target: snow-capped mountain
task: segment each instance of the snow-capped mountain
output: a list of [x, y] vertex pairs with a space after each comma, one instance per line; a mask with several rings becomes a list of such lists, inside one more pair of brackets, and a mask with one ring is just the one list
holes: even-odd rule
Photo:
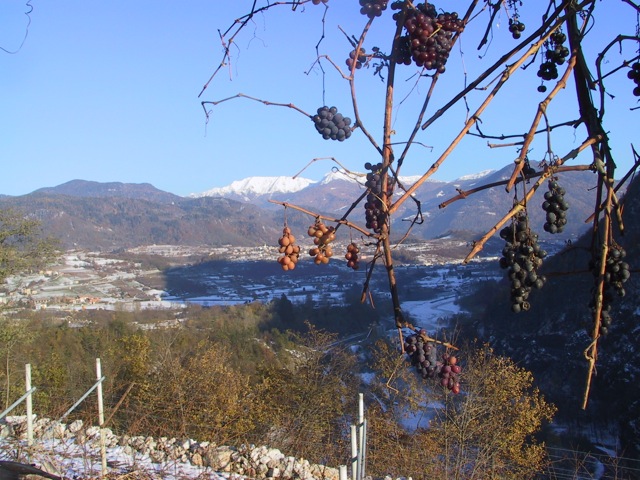
[[282, 176], [275, 177], [250, 177], [232, 182], [229, 186], [211, 189], [199, 194], [191, 194], [190, 197], [195, 198], [207, 196], [219, 196], [242, 200], [249, 201], [257, 197], [296, 192], [308, 187], [316, 182], [307, 178]]

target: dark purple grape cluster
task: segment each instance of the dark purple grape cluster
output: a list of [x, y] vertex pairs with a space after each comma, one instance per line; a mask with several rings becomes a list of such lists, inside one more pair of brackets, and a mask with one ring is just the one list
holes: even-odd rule
[[542, 208], [546, 213], [546, 220], [543, 229], [551, 234], [562, 233], [567, 222], [567, 211], [569, 207], [568, 202], [564, 199], [565, 189], [560, 186], [557, 180], [553, 179], [548, 182], [548, 190], [544, 195], [545, 200], [542, 204]]
[[509, 18], [509, 25], [508, 29], [514, 39], [519, 39], [522, 33], [525, 29], [525, 24], [523, 23], [517, 18]]
[[382, 12], [387, 9], [388, 0], [358, 0], [361, 7], [360, 13], [369, 17], [372, 18], [381, 16]]
[[411, 43], [411, 39], [407, 36], [400, 36], [394, 44], [392, 56], [394, 62], [397, 64], [411, 65], [412, 61]]
[[345, 258], [347, 261], [347, 266], [354, 270], [359, 270], [359, 256], [360, 250], [356, 243], [352, 242], [347, 246], [347, 253], [345, 254]]
[[355, 68], [358, 69], [362, 68], [362, 67], [367, 60], [367, 57], [365, 49], [361, 48], [356, 59], [356, 50], [352, 50], [349, 54], [349, 59], [348, 57], [345, 63], [351, 69], [355, 62]]
[[[537, 75], [543, 80], [553, 80], [558, 78], [557, 66], [565, 63], [566, 59], [570, 52], [564, 44], [566, 40], [566, 35], [562, 32], [558, 30], [551, 34], [550, 39], [546, 44], [545, 61], [541, 63]], [[541, 90], [539, 87], [539, 91], [544, 91], [547, 89]]]
[[627, 74], [628, 78], [634, 81], [635, 85], [636, 85], [633, 90], [633, 95], [640, 98], [640, 62], [634, 62], [631, 67]]
[[412, 366], [414, 366], [423, 379], [432, 379], [439, 378], [441, 385], [456, 394], [460, 392], [459, 375], [462, 369], [458, 364], [455, 356], [446, 353], [442, 355], [441, 360], [438, 360], [437, 346], [435, 342], [429, 341], [425, 331], [422, 330], [418, 333], [405, 337], [404, 349], [408, 356]]
[[[439, 73], [443, 73], [452, 45], [453, 34], [464, 31], [464, 22], [458, 18], [457, 13], [437, 13], [434, 5], [426, 2], [417, 4], [413, 7], [407, 8], [404, 17], [404, 28], [407, 34], [398, 43], [394, 58], [397, 63], [406, 63], [407, 59], [406, 49], [407, 44], [412, 59], [418, 67], [423, 67], [428, 70], [435, 70]], [[392, 9], [399, 10], [403, 7], [401, 2], [393, 2]], [[401, 12], [396, 12], [393, 17], [398, 23], [403, 17]]]
[[[628, 263], [623, 260], [626, 256], [626, 251], [621, 247], [617, 245], [612, 245], [608, 251], [604, 275], [604, 283], [601, 322], [599, 334], [603, 335], [607, 334], [611, 324], [611, 317], [610, 312], [614, 297], [614, 293], [623, 298], [626, 294], [623, 284], [630, 278], [630, 268]], [[599, 254], [589, 262], [589, 267], [596, 279], [599, 277], [601, 264]], [[596, 289], [590, 303], [590, 308], [595, 309], [595, 299]]]
[[365, 210], [366, 227], [376, 233], [380, 233], [383, 225], [387, 218], [381, 198], [382, 192], [382, 164], [380, 163], [373, 165], [367, 161], [364, 168], [370, 171], [366, 175], [365, 187], [366, 185], [368, 192], [364, 206]]
[[345, 117], [339, 113], [336, 107], [331, 107], [323, 106], [317, 110], [317, 114], [312, 117], [316, 129], [322, 136], [326, 140], [330, 139], [333, 140], [343, 141], [351, 136], [352, 132], [350, 127], [351, 121], [350, 117]]
[[327, 0], [312, 0], [312, 4], [314, 5], [325, 4], [329, 1]]
[[511, 224], [500, 231], [500, 237], [506, 241], [500, 260], [500, 267], [508, 270], [508, 277], [511, 283], [511, 308], [514, 313], [529, 310], [530, 306], [528, 299], [531, 292], [534, 288], [541, 289], [546, 281], [544, 276], [537, 273], [548, 253], [538, 245], [538, 236], [529, 228], [528, 219], [526, 213], [521, 213]]

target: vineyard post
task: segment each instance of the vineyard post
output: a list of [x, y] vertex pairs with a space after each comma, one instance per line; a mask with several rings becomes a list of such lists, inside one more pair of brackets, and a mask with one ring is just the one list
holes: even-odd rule
[[25, 388], [27, 396], [26, 399], [26, 409], [27, 431], [27, 445], [29, 446], [33, 445], [33, 415], [32, 410], [33, 410], [31, 390], [32, 389], [31, 382], [31, 364], [25, 364]]
[[357, 477], [358, 471], [358, 451], [357, 430], [356, 425], [352, 424], [350, 428], [351, 444], [351, 480], [361, 480]]
[[104, 410], [103, 401], [102, 382], [101, 363], [100, 358], [96, 358], [96, 368], [97, 390], [98, 410], [98, 414], [100, 433], [101, 468], [102, 476], [106, 478], [107, 472], [106, 441], [106, 433], [104, 427]]

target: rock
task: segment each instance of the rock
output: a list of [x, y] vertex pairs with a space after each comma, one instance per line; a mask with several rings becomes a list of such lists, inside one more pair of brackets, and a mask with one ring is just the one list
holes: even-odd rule
[[232, 462], [232, 457], [235, 451], [229, 447], [218, 447], [213, 449], [209, 449], [206, 454], [204, 460], [205, 466], [207, 466], [214, 470], [219, 470], [226, 471], [230, 471], [230, 468], [227, 470], [227, 468]]
[[165, 452], [154, 450], [149, 452], [149, 456], [153, 463], [161, 463], [166, 460], [166, 456]]
[[83, 427], [83, 421], [81, 420], [76, 420], [69, 424], [67, 428], [71, 433], [75, 434], [80, 431]]
[[191, 457], [191, 464], [198, 467], [202, 467], [204, 466], [204, 462], [202, 456], [198, 453], [194, 453]]

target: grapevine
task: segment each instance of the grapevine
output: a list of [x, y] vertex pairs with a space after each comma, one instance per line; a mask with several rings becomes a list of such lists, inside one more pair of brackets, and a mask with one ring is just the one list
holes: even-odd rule
[[[276, 104], [239, 94], [216, 102], [201, 102], [213, 106], [232, 98], [250, 98], [264, 104], [291, 108], [310, 118], [323, 139], [343, 141], [357, 130], [370, 142], [379, 158], [366, 164], [366, 190], [341, 217], [331, 220], [360, 231], [376, 247], [364, 285], [368, 289], [370, 272], [378, 261], [383, 263], [387, 274], [395, 324], [399, 329], [407, 326], [402, 310], [398, 285], [394, 271], [392, 221], [403, 206], [415, 201], [417, 217], [422, 217], [419, 189], [468, 137], [475, 125], [480, 138], [513, 139], [523, 146], [506, 189], [510, 192], [517, 179], [528, 182], [534, 175], [541, 178], [527, 194], [527, 202], [550, 177], [542, 206], [546, 214], [545, 231], [557, 234], [565, 229], [567, 207], [564, 191], [554, 176], [560, 165], [543, 165], [541, 173], [533, 170], [524, 156], [538, 147], [532, 142], [545, 134], [548, 152], [562, 127], [571, 126], [584, 134], [577, 147], [565, 152], [563, 160], [572, 160], [591, 150], [593, 157], [580, 165], [561, 168], [597, 171], [592, 234], [595, 238], [613, 222], [622, 205], [614, 192], [616, 167], [609, 139], [611, 129], [604, 122], [605, 110], [609, 114], [615, 91], [604, 88], [609, 79], [623, 70], [633, 82], [633, 94], [640, 97], [640, 63], [636, 54], [629, 60], [622, 51], [623, 43], [640, 41], [637, 24], [635, 34], [614, 33], [615, 37], [595, 58], [596, 70], [590, 69], [593, 57], [583, 41], [598, 25], [594, 11], [607, 11], [594, 0], [549, 2], [539, 21], [528, 15], [526, 30], [519, 11], [523, 5], [522, 0], [506, 0], [502, 2], [471, 2], [463, 15], [445, 12], [429, 2], [359, 0], [357, 9], [367, 18], [362, 20], [363, 29], [345, 33], [349, 45], [340, 55], [349, 52], [346, 63], [351, 73], [376, 61], [374, 72], [386, 83], [384, 120], [380, 139], [375, 139], [362, 107], [362, 95], [358, 95], [354, 75], [345, 75], [333, 58], [318, 48], [325, 36], [325, 21], [332, 10], [326, 9], [322, 21], [322, 36], [316, 45], [316, 64], [322, 74], [323, 100], [325, 92], [325, 61], [331, 63], [350, 87], [354, 124], [334, 107], [323, 106], [311, 115], [292, 103]], [[489, 238], [498, 231], [505, 241], [501, 263], [511, 282], [511, 307], [515, 313], [528, 309], [531, 290], [544, 286], [545, 278], [539, 271], [546, 253], [538, 244], [525, 212], [512, 219], [511, 227], [503, 228], [515, 212], [526, 206], [526, 202], [518, 205], [481, 239], [475, 243], [464, 264], [478, 253]], [[486, 7], [490, 12], [480, 47], [496, 48], [493, 31], [500, 21], [500, 11], [507, 10], [509, 35], [520, 42], [510, 42], [496, 61], [467, 79], [466, 64], [464, 86], [447, 102], [432, 106], [436, 90], [442, 81], [438, 74], [445, 72], [453, 45], [468, 23], [482, 19], [479, 10]], [[553, 89], [540, 103], [529, 131], [486, 135], [478, 126], [488, 124], [485, 111], [511, 79], [532, 72], [526, 68], [533, 63], [538, 64], [539, 92], [545, 92], [549, 81], [556, 81]], [[433, 162], [426, 163], [421, 176], [412, 184], [401, 181], [400, 171], [411, 147], [421, 143], [417, 136], [462, 102], [467, 112], [461, 129]], [[600, 266], [594, 303], [600, 328], [585, 353], [589, 366], [589, 380], [593, 374], [597, 357], [597, 337], [609, 329], [611, 303], [616, 295], [624, 295], [623, 280], [613, 269], [603, 277], [604, 266]], [[405, 97], [395, 95], [405, 70], [415, 85], [411, 93], [423, 104], [412, 131], [401, 132], [395, 116], [401, 117]], [[221, 33], [224, 55], [213, 76], [230, 63], [237, 33], [252, 22], [255, 15], [288, 2], [263, 2], [263, 6], [254, 4], [250, 13]], [[383, 45], [392, 45], [388, 56], [377, 47], [367, 45], [369, 32], [385, 26], [383, 13], [389, 2], [392, 13], [389, 18], [393, 33]], [[331, 242], [323, 242], [314, 234], [315, 245], [310, 251], [316, 263], [328, 263], [331, 253]], [[563, 89], [573, 89], [577, 102], [574, 114], [552, 102]], [[620, 252], [608, 239], [601, 247], [610, 251], [606, 261], [626, 274]], [[356, 268], [359, 258], [358, 246], [351, 242], [344, 257], [349, 267]], [[351, 221], [349, 215], [364, 203], [365, 214], [363, 227]], [[469, 108], [475, 94], [485, 96], [473, 112]], [[330, 219], [319, 212], [306, 211], [300, 206], [300, 211], [312, 217]], [[485, 185], [460, 194], [461, 198], [494, 185]], [[402, 69], [399, 65], [417, 65], [419, 72]], [[620, 59], [613, 58], [613, 46], [620, 47]], [[638, 14], [639, 9], [634, 2], [623, 2]], [[556, 123], [549, 114], [567, 116]], [[314, 5], [327, 4], [327, 0], [311, 0]], [[455, 369], [442, 357], [436, 361]], [[409, 237], [396, 235], [400, 243]], [[430, 111], [434, 113], [425, 120], [424, 115]], [[629, 172], [629, 179], [640, 161]], [[460, 43], [462, 55], [466, 45]]]

